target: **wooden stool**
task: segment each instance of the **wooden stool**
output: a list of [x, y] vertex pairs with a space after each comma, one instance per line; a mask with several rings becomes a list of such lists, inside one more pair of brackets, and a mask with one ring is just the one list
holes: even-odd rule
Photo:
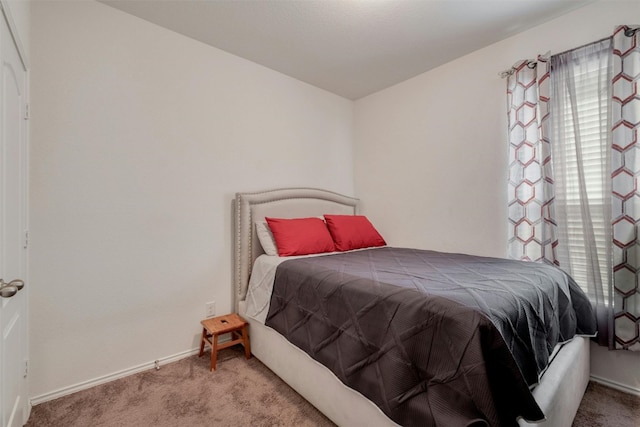
[[[244, 346], [246, 360], [251, 358], [249, 338], [247, 330], [248, 323], [235, 313], [207, 319], [201, 321], [203, 328], [199, 356], [201, 357], [204, 353], [205, 342], [211, 346], [211, 360], [210, 371], [214, 371], [216, 367], [217, 355], [217, 351], [234, 345], [241, 344]], [[231, 333], [231, 341], [218, 345], [218, 335]]]

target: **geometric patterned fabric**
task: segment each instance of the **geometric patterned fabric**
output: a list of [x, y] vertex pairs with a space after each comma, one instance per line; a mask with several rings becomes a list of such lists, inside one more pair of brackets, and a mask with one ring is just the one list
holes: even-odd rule
[[638, 280], [640, 269], [640, 241], [638, 237], [638, 225], [640, 221], [640, 191], [638, 184], [640, 173], [640, 145], [639, 141], [640, 127], [640, 52], [639, 31], [626, 35], [627, 25], [616, 28], [613, 37], [613, 68], [612, 90], [613, 94], [612, 111], [612, 212], [613, 258], [615, 347], [640, 351], [640, 291]]
[[[613, 301], [612, 320], [609, 314], [610, 348], [640, 351], [640, 239], [638, 235], [640, 220], [640, 100], [640, 32], [637, 27], [620, 26], [615, 29], [612, 39], [613, 51], [613, 76], [611, 82], [611, 203], [612, 268]], [[558, 234], [554, 209], [554, 185], [550, 145], [550, 61], [539, 56], [537, 61], [525, 60], [515, 64], [510, 71], [507, 84], [509, 147], [508, 214], [508, 254], [513, 259], [548, 262], [559, 265], [557, 254]]]
[[509, 227], [508, 232], [508, 252], [510, 258], [519, 260], [542, 261], [558, 265], [555, 249], [558, 243], [557, 236], [557, 228], [554, 218], [554, 190], [551, 163], [551, 151], [549, 141], [549, 96], [550, 64], [549, 59], [539, 56], [537, 61], [524, 60], [514, 65], [507, 83], [509, 145], [508, 214]]

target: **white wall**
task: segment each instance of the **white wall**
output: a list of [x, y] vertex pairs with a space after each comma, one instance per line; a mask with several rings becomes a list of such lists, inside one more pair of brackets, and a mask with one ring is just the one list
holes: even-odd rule
[[93, 1], [51, 1], [32, 4], [31, 256], [30, 342], [31, 346], [31, 396], [38, 397], [72, 385], [197, 347], [205, 301], [216, 300], [218, 315], [231, 311], [232, 230], [231, 203], [235, 192], [287, 186], [321, 187], [353, 195], [352, 102]]
[[616, 388], [629, 392], [640, 395], [640, 355], [638, 352], [624, 351], [609, 351], [606, 347], [602, 347], [592, 342], [591, 345], [591, 376], [597, 381]]
[[[548, 51], [558, 52], [607, 36], [614, 25], [640, 15], [640, 2], [599, 2], [354, 103], [344, 99], [91, 1], [33, 2], [30, 38], [32, 71], [31, 172], [31, 396], [37, 396], [193, 348], [196, 344], [205, 301], [216, 300], [218, 314], [231, 310], [231, 201], [235, 192], [286, 186], [323, 187], [362, 198], [364, 210], [392, 244], [501, 256], [506, 255], [506, 172], [507, 152], [504, 83], [496, 74], [518, 60]], [[593, 373], [640, 389], [640, 355], [596, 349], [592, 363]], [[619, 368], [612, 372], [607, 365], [613, 363]]]
[[[640, 13], [640, 2], [598, 1], [564, 16], [454, 61], [385, 90], [359, 100], [355, 104], [355, 179], [357, 196], [363, 200], [363, 211], [371, 217], [391, 244], [503, 257], [507, 255], [506, 194], [508, 142], [507, 138], [505, 81], [498, 77], [498, 72], [507, 69], [519, 59], [533, 58], [548, 51], [556, 53], [609, 36], [617, 24], [636, 24]], [[606, 352], [599, 352], [594, 360], [593, 371], [605, 377], [608, 363], [621, 363], [626, 376], [613, 375], [610, 379], [640, 389], [640, 353], [621, 356]]]

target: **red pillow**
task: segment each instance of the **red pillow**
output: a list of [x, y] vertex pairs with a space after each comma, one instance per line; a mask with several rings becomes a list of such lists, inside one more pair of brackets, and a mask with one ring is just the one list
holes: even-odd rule
[[324, 215], [328, 229], [332, 236], [337, 250], [342, 251], [371, 247], [385, 246], [386, 242], [365, 216], [351, 215]]
[[319, 218], [299, 218], [291, 219], [271, 218], [267, 217], [265, 218], [274, 237], [279, 255], [283, 256], [302, 255], [329, 252], [335, 251], [335, 246], [332, 238], [323, 220]]

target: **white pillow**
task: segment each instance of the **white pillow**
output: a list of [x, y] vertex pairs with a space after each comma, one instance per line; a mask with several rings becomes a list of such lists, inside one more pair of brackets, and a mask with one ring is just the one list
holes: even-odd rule
[[255, 224], [257, 236], [264, 251], [266, 255], [277, 256], [278, 254], [277, 247], [272, 233], [268, 226], [267, 221], [256, 221]]

